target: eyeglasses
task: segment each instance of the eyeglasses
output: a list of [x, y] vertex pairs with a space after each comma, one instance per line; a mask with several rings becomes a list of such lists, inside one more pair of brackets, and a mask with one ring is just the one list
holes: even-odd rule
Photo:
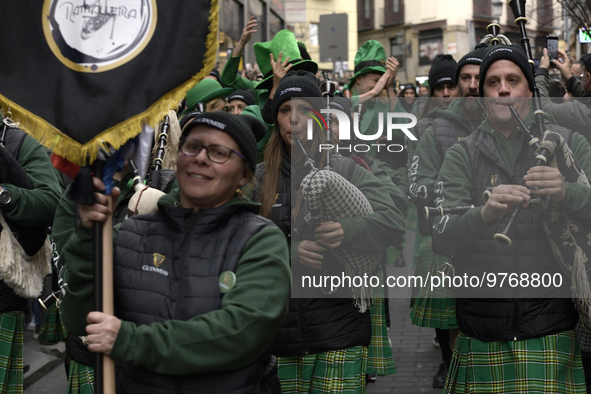
[[181, 146], [180, 151], [184, 154], [191, 157], [196, 157], [205, 147], [207, 156], [212, 163], [222, 164], [228, 161], [232, 153], [236, 154], [239, 157], [246, 161], [246, 159], [243, 155], [232, 149], [221, 145], [211, 145], [207, 146], [197, 140], [184, 137], [180, 140]]

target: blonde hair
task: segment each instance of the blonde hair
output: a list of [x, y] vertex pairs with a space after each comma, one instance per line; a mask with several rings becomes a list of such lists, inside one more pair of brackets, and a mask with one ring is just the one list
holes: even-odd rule
[[219, 97], [217, 97], [209, 101], [205, 104], [206, 112], [212, 112], [220, 103], [221, 102], [225, 102], [225, 99], [221, 96]]
[[[280, 177], [282, 158], [283, 152], [287, 152], [288, 148], [281, 135], [278, 124], [276, 121], [271, 137], [265, 148], [264, 158], [265, 166], [265, 171], [261, 183], [261, 187], [258, 198], [262, 206], [260, 213], [261, 216], [268, 217], [271, 212], [273, 204], [275, 203]], [[316, 152], [320, 143], [324, 140], [324, 133], [320, 132], [315, 123], [314, 129], [311, 152]], [[320, 162], [315, 164], [319, 168], [325, 167], [326, 162], [326, 156], [322, 155]], [[297, 215], [297, 208], [301, 199], [301, 189], [298, 187], [296, 207], [296, 217]]]

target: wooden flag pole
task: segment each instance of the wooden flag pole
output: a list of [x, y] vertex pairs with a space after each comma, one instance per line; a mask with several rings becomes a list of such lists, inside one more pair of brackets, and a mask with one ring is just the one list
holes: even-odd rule
[[[103, 307], [104, 314], [114, 315], [113, 260], [113, 216], [109, 215], [108, 219], [103, 223], [102, 240], [103, 260], [102, 269], [103, 295], [102, 293]], [[104, 394], [116, 394], [115, 375], [115, 367], [114, 360], [108, 356], [103, 356], [103, 376]], [[109, 195], [108, 204], [109, 211], [113, 212], [113, 199]]]
[[[113, 220], [111, 214], [108, 219], [103, 223], [99, 222], [95, 222], [93, 227], [94, 233], [94, 310], [103, 312], [114, 316], [113, 288], [113, 239], [112, 234]], [[96, 353], [96, 357], [94, 373], [95, 394], [115, 394], [115, 369], [113, 359], [100, 353]], [[103, 168], [103, 162], [98, 159], [95, 163], [94, 175], [102, 180]], [[113, 212], [113, 203], [111, 198], [108, 198], [108, 208]]]
[[[103, 311], [103, 233], [103, 223], [95, 221], [93, 227], [94, 237], [94, 311]], [[95, 394], [104, 394], [103, 383], [103, 353], [95, 353], [94, 380], [94, 390]], [[94, 164], [94, 176], [102, 179], [102, 169], [103, 163], [98, 159]]]

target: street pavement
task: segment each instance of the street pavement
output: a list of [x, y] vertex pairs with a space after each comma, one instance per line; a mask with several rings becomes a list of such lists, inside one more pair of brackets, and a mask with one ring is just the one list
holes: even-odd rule
[[[385, 376], [378, 376], [377, 380], [368, 384], [367, 389], [367, 394], [397, 393], [401, 394], [422, 393], [441, 393], [443, 389], [432, 389], [432, 381], [441, 361], [441, 352], [433, 346], [434, 329], [417, 327], [411, 324], [409, 312], [410, 294], [410, 288], [391, 288], [388, 295], [390, 306], [391, 325], [389, 331], [396, 368], [396, 374]], [[33, 339], [32, 331], [25, 331], [25, 341], [24, 360], [26, 364], [31, 364], [31, 369], [25, 376], [25, 394], [58, 394], [67, 392], [67, 379], [63, 363], [65, 348], [62, 343], [57, 345], [47, 346], [41, 345], [38, 340]], [[407, 239], [404, 256], [407, 263], [405, 267], [388, 266], [387, 275], [412, 275], [413, 271], [409, 266], [412, 260], [412, 253], [414, 242], [414, 234], [407, 232]]]
[[[432, 380], [438, 369], [441, 362], [441, 351], [433, 346], [433, 341], [435, 334], [435, 329], [418, 327], [411, 323], [409, 306], [411, 293], [411, 288], [388, 288], [388, 295], [390, 307], [391, 326], [389, 332], [396, 369], [396, 373], [388, 376], [378, 376], [376, 381], [368, 384], [367, 389], [367, 394], [390, 393], [402, 394], [423, 393], [441, 394], [443, 389], [433, 389]], [[414, 243], [414, 233], [406, 231], [406, 243], [403, 254], [407, 264], [403, 267], [397, 267], [390, 265], [387, 269], [387, 275], [398, 276], [402, 275], [406, 276], [414, 274], [411, 266]]]

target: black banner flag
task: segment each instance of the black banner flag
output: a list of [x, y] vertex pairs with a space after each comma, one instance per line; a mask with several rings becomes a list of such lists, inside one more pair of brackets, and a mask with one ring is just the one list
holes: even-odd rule
[[95, 159], [100, 145], [109, 142], [115, 149], [141, 132], [143, 123], [154, 125], [171, 109], [175, 109], [187, 91], [214, 68], [218, 44], [218, 0], [16, 0], [5, 0], [0, 3], [2, 50], [0, 65], [0, 104], [3, 113], [11, 112], [15, 121], [56, 154], [80, 165]]

